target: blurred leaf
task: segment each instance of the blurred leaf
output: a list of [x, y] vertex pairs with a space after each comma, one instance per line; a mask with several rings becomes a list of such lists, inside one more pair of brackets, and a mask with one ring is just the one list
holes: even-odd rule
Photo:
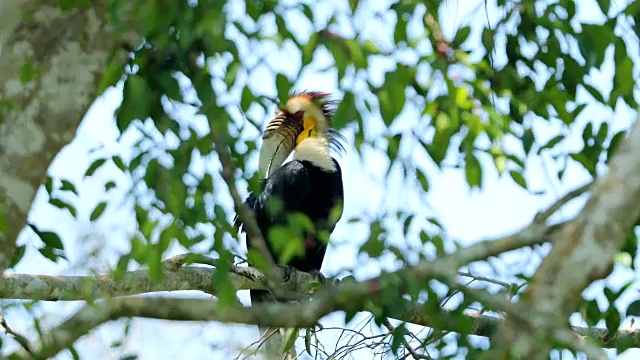
[[280, 103], [283, 104], [285, 103], [287, 98], [289, 97], [289, 93], [291, 89], [292, 84], [286, 76], [282, 74], [277, 74], [276, 79], [276, 85], [278, 92], [278, 98], [280, 99]]
[[118, 59], [114, 56], [109, 60], [105, 70], [101, 79], [98, 85], [97, 94], [100, 95], [108, 88], [112, 86], [116, 85], [116, 83], [122, 79], [124, 72], [124, 64]]
[[609, 11], [611, 0], [597, 0], [599, 6], [604, 15], [607, 15]]
[[116, 183], [113, 181], [108, 181], [104, 186], [105, 192], [107, 192], [116, 187]]
[[626, 131], [620, 131], [614, 135], [609, 144], [609, 146], [607, 150], [607, 161], [609, 161], [615, 153], [616, 150], [620, 143], [624, 138], [626, 134]]
[[100, 202], [93, 210], [90, 215], [90, 221], [96, 221], [103, 213], [106, 208], [107, 204], [106, 202]]
[[602, 314], [600, 310], [596, 300], [590, 300], [586, 302], [586, 310], [584, 315], [586, 323], [590, 326], [595, 326], [602, 318]]
[[20, 246], [16, 246], [16, 248], [12, 258], [9, 263], [8, 268], [13, 268], [21, 261], [24, 256], [26, 250], [26, 246], [24, 245], [18, 245]]
[[359, 0], [349, 0], [349, 5], [352, 13], [356, 13], [355, 12], [358, 6]]
[[480, 188], [482, 185], [482, 168], [478, 160], [474, 154], [468, 153], [465, 159], [465, 170], [466, 178], [468, 185], [472, 188], [476, 187]]
[[527, 128], [524, 132], [523, 136], [521, 138], [525, 154], [528, 155], [535, 141], [534, 133], [533, 132], [531, 128]]
[[61, 180], [62, 185], [60, 189], [60, 190], [65, 191], [69, 191], [75, 194], [76, 195], [78, 195], [78, 193], [74, 184], [67, 180]]
[[75, 218], [77, 214], [76, 208], [72, 205], [58, 198], [50, 198], [49, 201], [50, 204], [58, 208], [68, 210], [71, 215]]
[[343, 98], [338, 105], [333, 117], [333, 123], [335, 128], [338, 129], [345, 127], [348, 122], [355, 120], [357, 115], [357, 111], [355, 101], [355, 97], [353, 93], [349, 91], [345, 92], [345, 93]]
[[306, 331], [305, 336], [305, 348], [306, 352], [310, 355], [312, 355], [311, 350], [311, 342], [312, 328], [308, 328]]
[[626, 315], [629, 316], [640, 316], [640, 300], [635, 300], [629, 304], [626, 311]]
[[424, 192], [428, 192], [429, 190], [429, 181], [427, 175], [421, 170], [417, 168], [416, 169], [416, 177], [421, 187]]
[[64, 246], [58, 234], [54, 232], [46, 231], [40, 231], [36, 226], [32, 224], [28, 224], [29, 226], [43, 242], [46, 246], [46, 247], [60, 250], [64, 250]]
[[48, 192], [46, 193], [50, 195], [52, 194], [53, 186], [53, 180], [51, 176], [47, 175], [47, 176], [44, 183], [45, 189]]
[[127, 167], [121, 157], [116, 155], [117, 156], [112, 156], [112, 160], [117, 167], [122, 171], [126, 171]]
[[288, 352], [294, 346], [297, 339], [299, 335], [299, 329], [297, 328], [289, 328], [288, 330], [287, 328], [284, 337], [284, 342], [282, 347], [281, 352], [282, 353]]
[[522, 187], [523, 189], [528, 190], [527, 184], [526, 180], [523, 175], [520, 171], [511, 170], [509, 173], [514, 182]]
[[106, 160], [107, 159], [101, 158], [100, 158], [93, 161], [85, 172], [84, 177], [88, 177], [93, 175], [98, 168], [105, 164]]
[[455, 37], [453, 43], [457, 46], [455, 47], [460, 47], [467, 39], [470, 34], [471, 30], [472, 29], [468, 26], [463, 26], [456, 32]]
[[120, 106], [115, 112], [117, 126], [121, 133], [125, 131], [133, 120], [136, 119], [144, 120], [149, 116], [150, 112], [149, 100], [150, 96], [148, 85], [145, 79], [138, 75], [129, 75], [124, 84], [123, 100]]

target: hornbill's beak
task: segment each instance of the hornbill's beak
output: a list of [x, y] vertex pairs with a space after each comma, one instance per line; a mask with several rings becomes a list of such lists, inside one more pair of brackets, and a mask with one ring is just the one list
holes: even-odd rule
[[293, 116], [281, 111], [279, 111], [274, 118], [270, 120], [262, 136], [263, 143], [260, 150], [259, 163], [259, 173], [261, 178], [266, 178], [274, 171], [282, 165], [282, 164], [295, 148], [298, 135], [303, 131], [303, 125], [301, 121]]

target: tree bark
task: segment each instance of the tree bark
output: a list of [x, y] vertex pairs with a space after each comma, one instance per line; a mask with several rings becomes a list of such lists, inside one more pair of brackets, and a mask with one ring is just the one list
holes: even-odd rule
[[568, 329], [568, 320], [571, 314], [578, 310], [583, 290], [596, 280], [604, 278], [612, 271], [614, 256], [624, 244], [626, 237], [640, 215], [640, 126], [640, 122], [636, 122], [610, 162], [608, 173], [597, 180], [592, 187], [590, 198], [576, 218], [564, 225], [554, 236], [552, 243], [552, 250], [539, 267], [530, 285], [522, 298], [522, 303], [530, 309], [527, 316], [536, 322], [535, 329], [524, 327], [515, 320], [509, 317], [492, 339], [495, 351], [488, 356], [492, 358], [502, 358], [547, 359], [551, 348], [547, 336], [552, 334], [558, 329]]
[[98, 85], [116, 42], [114, 33], [106, 20], [106, 8], [96, 1], [91, 8], [62, 11], [57, 0], [13, 0], [0, 2], [0, 89], [0, 274], [6, 269], [14, 253], [16, 240], [27, 222], [29, 210], [38, 189], [45, 179], [49, 166], [58, 152], [74, 138], [79, 123], [98, 94]]

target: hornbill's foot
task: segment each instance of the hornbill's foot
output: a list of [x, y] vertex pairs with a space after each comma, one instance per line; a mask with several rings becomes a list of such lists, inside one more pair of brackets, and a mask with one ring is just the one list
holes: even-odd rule
[[318, 270], [313, 270], [309, 271], [309, 275], [310, 273], [313, 277], [314, 275], [315, 280], [322, 284], [326, 284], [327, 280], [325, 276]]
[[288, 265], [277, 265], [282, 269], [283, 273], [283, 278], [284, 282], [286, 282], [290, 280], [291, 276], [296, 270], [292, 266]]

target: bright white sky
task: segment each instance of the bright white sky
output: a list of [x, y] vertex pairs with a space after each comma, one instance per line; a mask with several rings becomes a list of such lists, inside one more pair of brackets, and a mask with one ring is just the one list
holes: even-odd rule
[[[367, 151], [361, 160], [355, 150], [347, 147], [347, 155], [339, 160], [344, 171], [345, 193], [345, 219], [364, 214], [375, 215], [396, 209], [414, 210], [421, 216], [437, 215], [451, 236], [466, 245], [512, 232], [529, 223], [535, 213], [553, 201], [557, 196], [588, 181], [588, 174], [577, 166], [570, 166], [563, 184], [548, 181], [553, 168], [549, 155], [529, 161], [527, 177], [533, 191], [545, 191], [544, 196], [527, 194], [508, 177], [499, 179], [488, 163], [484, 175], [485, 188], [481, 191], [469, 191], [462, 172], [457, 170], [438, 170], [422, 155], [403, 148], [404, 154], [411, 154], [421, 166], [425, 166], [431, 181], [431, 190], [426, 198], [419, 196], [418, 186], [410, 182], [402, 183], [397, 175], [388, 184], [384, 183], [385, 162], [383, 152]], [[121, 100], [121, 90], [111, 90], [98, 99], [85, 118], [75, 140], [58, 155], [50, 170], [51, 176], [72, 180], [79, 189], [79, 197], [60, 196], [73, 202], [78, 210], [78, 220], [73, 219], [68, 213], [48, 205], [46, 195], [42, 190], [37, 196], [29, 219], [43, 229], [57, 230], [66, 246], [69, 263], [54, 264], [40, 256], [36, 249], [41, 243], [26, 230], [18, 242], [30, 244], [24, 259], [17, 268], [16, 272], [42, 274], [86, 274], [105, 271], [116, 264], [117, 255], [128, 249], [127, 234], [134, 229], [131, 204], [126, 201], [125, 193], [129, 182], [112, 164], [105, 165], [93, 178], [83, 180], [82, 176], [92, 160], [101, 155], [120, 154], [126, 158], [130, 155], [130, 146], [135, 136], [130, 134], [120, 143], [115, 142], [118, 135], [112, 115]], [[83, 358], [115, 359], [130, 353], [137, 353], [140, 359], [172, 359], [227, 358], [234, 353], [233, 349], [253, 342], [257, 335], [256, 328], [238, 325], [196, 324], [136, 319], [132, 324], [130, 337], [121, 349], [110, 349], [111, 341], [121, 339], [123, 322], [110, 323], [82, 338], [77, 348]], [[341, 221], [332, 238], [338, 245], [329, 248], [323, 273], [332, 275], [358, 264], [356, 275], [360, 278], [375, 276], [383, 268], [389, 269], [398, 266], [388, 261], [381, 263], [357, 254], [357, 246], [367, 238], [366, 226]], [[567, 149], [577, 149], [584, 124], [588, 121], [612, 120], [610, 133], [628, 127], [634, 115], [625, 107], [618, 107], [615, 114], [601, 107], [592, 106], [570, 132], [574, 141], [565, 142]], [[451, 14], [442, 21], [443, 31], [449, 36], [461, 24], [472, 18], [476, 25], [487, 21], [479, 0], [474, 0], [469, 8], [467, 2], [450, 1], [442, 13]], [[500, 273], [510, 275], [524, 266], [531, 271], [540, 259], [532, 250], [490, 261]], [[67, 303], [50, 303], [35, 307], [44, 329], [53, 326], [77, 309], [81, 304]], [[335, 73], [317, 73], [307, 73], [295, 84], [297, 88], [308, 88], [336, 92]], [[10, 325], [18, 332], [35, 336], [28, 313], [19, 307], [4, 313]], [[272, 96], [276, 93], [268, 68], [259, 68], [251, 76], [252, 87]], [[601, 21], [602, 17], [595, 1], [584, 1], [577, 8], [584, 21]], [[542, 141], [556, 135], [559, 128], [555, 123], [538, 122], [535, 135]], [[609, 283], [615, 288], [637, 276], [631, 271], [617, 268]], [[594, 84], [606, 90], [611, 86], [608, 81], [613, 69], [610, 61], [603, 74], [593, 73]], [[107, 210], [99, 222], [92, 224], [88, 219], [94, 206], [104, 200], [110, 201]], [[283, 55], [269, 56], [269, 63], [279, 69], [298, 65], [297, 61]], [[407, 248], [420, 245], [412, 236], [405, 240], [397, 230], [389, 236], [393, 243]], [[357, 26], [385, 41], [389, 36], [376, 30], [382, 28], [373, 21]], [[409, 105], [402, 115], [402, 123], [411, 125], [418, 114]], [[344, 317], [337, 313], [322, 320], [325, 326], [339, 325]], [[332, 347], [339, 332], [325, 332], [323, 338], [328, 348]], [[119, 187], [107, 194], [102, 185], [110, 179], [117, 180]], [[372, 69], [374, 78], [390, 67], [381, 62]], [[581, 201], [563, 211], [562, 216], [571, 216], [580, 208]], [[617, 304], [621, 310], [633, 298], [630, 292]], [[633, 350], [618, 358], [630, 359], [640, 354], [640, 350]], [[318, 7], [320, 19], [328, 13], [328, 7]], [[375, 134], [382, 130], [374, 119], [371, 132]], [[601, 293], [598, 285], [587, 292], [593, 296]], [[373, 12], [374, 1], [360, 1]], [[489, 6], [490, 19], [496, 19], [495, 7]], [[174, 248], [167, 256], [183, 253], [184, 249]], [[485, 265], [478, 270], [491, 275], [491, 268]], [[89, 150], [103, 144], [104, 148], [89, 155]], [[350, 144], [353, 137], [352, 130], [345, 133]], [[622, 9], [628, 1], [617, 1], [617, 6]], [[68, 353], [62, 353], [57, 359], [71, 358]], [[368, 352], [359, 352], [360, 358], [369, 358]], [[248, 301], [248, 294], [241, 292], [242, 301]], [[301, 33], [311, 30], [300, 24]], [[95, 251], [101, 255], [97, 258], [88, 256]], [[183, 296], [202, 296], [195, 293], [188, 293]], [[255, 138], [256, 131], [245, 135]], [[413, 233], [426, 224], [418, 224]]]

